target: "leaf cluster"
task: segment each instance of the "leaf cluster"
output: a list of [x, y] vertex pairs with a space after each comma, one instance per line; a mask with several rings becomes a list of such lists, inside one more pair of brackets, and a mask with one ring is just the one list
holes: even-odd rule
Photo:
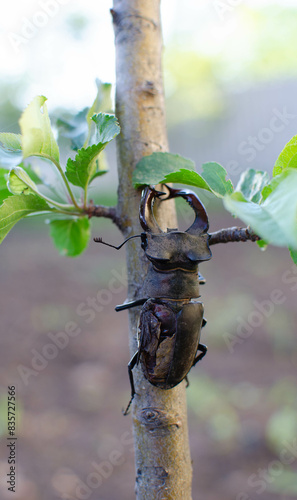
[[288, 247], [295, 263], [297, 264], [297, 136], [294, 136], [280, 154], [274, 166], [272, 180], [267, 172], [248, 169], [241, 174], [238, 184], [234, 187], [230, 179], [227, 179], [227, 172], [220, 164], [213, 162], [203, 164], [201, 174], [197, 173], [193, 162], [178, 155], [173, 155], [169, 153], [154, 153], [141, 159], [134, 172], [133, 181], [135, 187], [161, 183], [176, 183], [189, 185], [205, 190], [222, 199], [225, 208], [234, 216], [238, 217], [246, 224], [262, 239], [257, 243], [263, 250], [269, 244]]
[[[87, 246], [90, 238], [90, 217], [99, 213], [88, 195], [89, 185], [98, 177], [107, 172], [107, 165], [104, 156], [104, 148], [121, 132], [115, 115], [105, 112], [111, 109], [110, 85], [97, 82], [98, 89], [96, 98], [90, 109], [85, 109], [74, 117], [59, 119], [57, 124], [61, 135], [69, 138], [76, 153], [74, 158], [67, 159], [65, 169], [60, 163], [60, 152], [50, 121], [44, 96], [37, 96], [24, 111], [19, 121], [22, 134], [0, 133], [0, 144], [3, 150], [12, 157], [13, 167], [9, 170], [0, 166], [0, 243], [19, 220], [27, 216], [46, 214], [50, 217], [50, 233], [60, 253], [69, 256], [79, 255]], [[196, 172], [194, 163], [189, 159], [170, 153], [154, 153], [141, 159], [136, 166], [133, 175], [134, 188], [162, 183], [179, 183], [202, 189], [221, 199], [227, 211], [239, 218], [256, 234], [261, 238], [257, 243], [264, 250], [268, 244], [288, 247], [295, 263], [297, 263], [297, 136], [294, 136], [280, 154], [274, 166], [272, 180], [266, 172], [250, 169], [243, 172], [235, 188], [222, 165], [215, 162], [203, 163], [201, 173]], [[58, 171], [63, 189], [62, 201], [56, 186], [48, 186], [42, 176], [27, 162], [30, 157], [40, 157], [53, 165]]]
[[[59, 147], [52, 129], [46, 105], [46, 97], [38, 96], [30, 103], [21, 116], [19, 123], [22, 134], [0, 133], [0, 145], [5, 152], [11, 155], [14, 166], [10, 169], [0, 167], [0, 244], [18, 220], [28, 216], [44, 214], [50, 215], [50, 233], [60, 253], [69, 256], [79, 255], [87, 246], [90, 238], [90, 207], [93, 202], [88, 200], [88, 189], [94, 179], [107, 172], [107, 163], [103, 156], [105, 147], [121, 132], [115, 115], [105, 112], [111, 108], [111, 101], [110, 97], [111, 85], [98, 82], [96, 99], [90, 108], [70, 119], [59, 120], [58, 125], [61, 135], [71, 138], [72, 146], [76, 151], [75, 159], [68, 158], [65, 168], [61, 165]], [[60, 177], [63, 193], [62, 198], [55, 186], [47, 186], [45, 180], [32, 168], [27, 159], [32, 157], [39, 157], [47, 161], [47, 168], [51, 164], [56, 168]], [[76, 191], [73, 186], [79, 187], [79, 199]]]

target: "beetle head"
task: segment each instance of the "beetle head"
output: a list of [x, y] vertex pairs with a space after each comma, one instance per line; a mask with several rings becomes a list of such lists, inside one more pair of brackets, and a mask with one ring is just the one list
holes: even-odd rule
[[[211, 254], [208, 243], [208, 236], [207, 232], [209, 227], [207, 213], [202, 203], [193, 191], [186, 189], [174, 189], [166, 185], [169, 193], [163, 198], [164, 193], [155, 190], [149, 187], [145, 188], [142, 195], [140, 206], [140, 223], [145, 232], [142, 235], [142, 247], [145, 252], [149, 246], [148, 252], [154, 254], [158, 253], [157, 249], [159, 246], [159, 253], [163, 245], [161, 242], [165, 242], [165, 246], [169, 251], [169, 245], [172, 244], [176, 251], [184, 255], [193, 250], [193, 245], [195, 240], [195, 255], [190, 258], [196, 261], [210, 260]], [[176, 197], [181, 197], [187, 201], [195, 213], [195, 219], [192, 225], [184, 232], [177, 229], [168, 229], [167, 232], [162, 231], [155, 219], [153, 212], [153, 205], [157, 197], [160, 198], [162, 202]], [[187, 252], [185, 246], [189, 248]]]

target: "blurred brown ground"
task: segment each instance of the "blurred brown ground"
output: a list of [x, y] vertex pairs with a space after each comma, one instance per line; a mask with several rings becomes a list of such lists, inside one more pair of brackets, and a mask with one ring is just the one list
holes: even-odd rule
[[[0, 466], [1, 479], [0, 499], [33, 500], [82, 499], [101, 500], [130, 500], [134, 498], [134, 460], [131, 439], [131, 416], [123, 417], [121, 411], [129, 399], [129, 384], [126, 365], [129, 359], [127, 312], [115, 313], [114, 306], [126, 299], [126, 286], [116, 278], [124, 273], [125, 251], [117, 252], [91, 242], [86, 254], [76, 259], [67, 259], [59, 256], [48, 236], [46, 227], [36, 228], [30, 220], [14, 229], [1, 246], [0, 255], [1, 350], [0, 357], [2, 444], [6, 441], [7, 386], [14, 384], [17, 388], [18, 419], [17, 430], [17, 494], [8, 493], [5, 476], [8, 471], [6, 446], [1, 445]], [[277, 419], [285, 410], [296, 411], [296, 379], [297, 357], [296, 326], [296, 290], [292, 290], [295, 282], [286, 282], [292, 274], [292, 263], [286, 250], [271, 247], [263, 253], [252, 243], [234, 243], [213, 248], [213, 259], [200, 267], [208, 282], [201, 290], [208, 322], [201, 339], [210, 347], [207, 357], [191, 371], [188, 391], [190, 436], [193, 465], [193, 500], [255, 500], [270, 500], [296, 498], [271, 492], [275, 478], [270, 469], [269, 483], [260, 496], [248, 482], [249, 477], [279, 459], [282, 440], [286, 435], [286, 426], [278, 426]], [[63, 331], [68, 321], [75, 322], [82, 332], [70, 339], [66, 347], [58, 350], [46, 367], [29, 376], [27, 386], [19, 375], [20, 365], [31, 369], [32, 357], [53, 342], [48, 334]], [[242, 317], [246, 322], [255, 308], [254, 301], [270, 300], [271, 292], [279, 288], [284, 296], [283, 305], [275, 305], [268, 318], [263, 317], [245, 340], [234, 345], [234, 353], [230, 352], [224, 339], [225, 334], [235, 335]], [[97, 292], [105, 304], [90, 323], [76, 312], [87, 299], [96, 297]], [[94, 234], [114, 243], [122, 241], [121, 235], [107, 224], [96, 223]], [[210, 216], [212, 230], [235, 224], [231, 217], [217, 213]], [[101, 471], [102, 484], [98, 484], [97, 470]], [[296, 461], [289, 468], [296, 471]], [[240, 491], [250, 496], [239, 496]]]

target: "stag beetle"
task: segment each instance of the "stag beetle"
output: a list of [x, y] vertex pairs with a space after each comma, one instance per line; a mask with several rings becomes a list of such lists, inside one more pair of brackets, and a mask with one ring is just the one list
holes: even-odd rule
[[[141, 237], [141, 246], [149, 262], [148, 272], [142, 290], [143, 298], [122, 304], [116, 307], [118, 311], [142, 305], [138, 331], [138, 348], [128, 365], [128, 370], [131, 388], [131, 399], [124, 414], [127, 414], [135, 393], [133, 374], [133, 368], [140, 363], [145, 377], [150, 383], [162, 389], [171, 389], [184, 380], [192, 367], [205, 356], [208, 347], [199, 343], [201, 331], [206, 322], [203, 316], [203, 304], [199, 300], [199, 284], [206, 282], [198, 272], [198, 263], [211, 259], [211, 253], [208, 242], [208, 218], [205, 208], [195, 193], [187, 189], [174, 189], [166, 185], [169, 193], [164, 199], [164, 194], [150, 187], [145, 188], [141, 198], [139, 218], [144, 231], [139, 235], [132, 236], [117, 247], [104, 242], [99, 237], [94, 240], [119, 250], [130, 238]], [[157, 197], [162, 201], [179, 197], [186, 200], [195, 212], [195, 221], [185, 232], [174, 229], [167, 229], [167, 233], [162, 231], [154, 218], [153, 205]]]

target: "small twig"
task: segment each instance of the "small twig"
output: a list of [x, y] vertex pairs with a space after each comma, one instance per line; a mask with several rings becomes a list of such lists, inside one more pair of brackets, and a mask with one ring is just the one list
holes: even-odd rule
[[251, 231], [248, 227], [246, 228], [231, 227], [227, 229], [222, 229], [213, 233], [209, 234], [210, 238], [209, 239], [209, 245], [213, 245], [219, 243], [237, 242], [241, 241], [243, 242], [248, 241], [256, 241], [261, 239], [260, 237]]
[[94, 205], [91, 201], [89, 205], [89, 206], [86, 207], [84, 211], [88, 216], [89, 218], [94, 217], [102, 217], [111, 219], [117, 226], [120, 229], [122, 229], [121, 219], [119, 218], [116, 207], [108, 207], [101, 205]]

